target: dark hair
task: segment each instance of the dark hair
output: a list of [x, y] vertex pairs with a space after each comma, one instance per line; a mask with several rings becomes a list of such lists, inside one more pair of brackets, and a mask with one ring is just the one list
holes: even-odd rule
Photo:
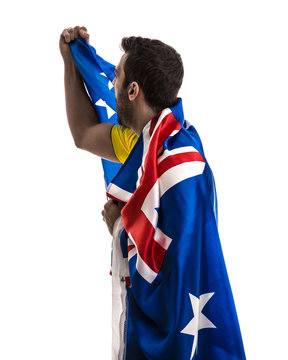
[[177, 95], [182, 83], [184, 73], [183, 64], [180, 56], [174, 48], [158, 40], [154, 40], [146, 38], [138, 37], [126, 37], [122, 39], [121, 47], [128, 55], [124, 64], [125, 80], [123, 85], [126, 87], [133, 81], [137, 82], [143, 91], [147, 104], [157, 112], [163, 109], [171, 106], [175, 104], [177, 100]]

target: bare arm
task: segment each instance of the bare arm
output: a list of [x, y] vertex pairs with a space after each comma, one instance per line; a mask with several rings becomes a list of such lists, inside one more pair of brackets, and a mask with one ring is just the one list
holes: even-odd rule
[[113, 161], [118, 162], [114, 152], [110, 134], [113, 124], [107, 123], [100, 124], [98, 117], [91, 101], [87, 93], [83, 83], [82, 77], [73, 60], [68, 44], [76, 38], [81, 37], [88, 40], [89, 36], [86, 28], [77, 26], [78, 27], [66, 29], [62, 32], [59, 45], [64, 64], [64, 82], [65, 88], [66, 110], [68, 122], [75, 144], [79, 148], [86, 150], [103, 158]]

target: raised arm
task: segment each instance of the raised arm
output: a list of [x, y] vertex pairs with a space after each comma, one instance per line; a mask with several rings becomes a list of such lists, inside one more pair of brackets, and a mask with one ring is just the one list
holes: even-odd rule
[[60, 50], [64, 63], [64, 80], [65, 90], [66, 110], [68, 122], [74, 141], [75, 145], [79, 148], [86, 150], [103, 158], [116, 162], [118, 162], [114, 152], [110, 134], [113, 124], [107, 123], [100, 124], [98, 117], [91, 101], [85, 89], [82, 77], [74, 62], [70, 51], [69, 44], [77, 38], [83, 38], [89, 41], [89, 35], [85, 27], [77, 27], [66, 29], [61, 33], [59, 44]]

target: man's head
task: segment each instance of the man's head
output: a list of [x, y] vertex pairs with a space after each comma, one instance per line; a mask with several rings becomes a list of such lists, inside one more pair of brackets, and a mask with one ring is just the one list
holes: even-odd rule
[[177, 99], [177, 95], [182, 83], [184, 73], [183, 64], [180, 55], [171, 46], [167, 45], [160, 41], [139, 37], [127, 37], [122, 39], [121, 47], [127, 55], [124, 66], [125, 79], [123, 85], [125, 89], [133, 81], [137, 82], [144, 94], [147, 103], [156, 113], [175, 104]]
[[170, 46], [165, 44], [158, 40], [153, 40], [140, 37], [122, 38], [122, 48], [125, 52], [115, 70], [115, 77], [114, 81], [118, 120], [119, 123], [130, 127], [134, 130], [142, 130], [143, 126], [156, 114], [165, 108], [170, 107], [176, 103], [178, 92], [182, 83], [184, 71], [182, 61], [180, 55]]

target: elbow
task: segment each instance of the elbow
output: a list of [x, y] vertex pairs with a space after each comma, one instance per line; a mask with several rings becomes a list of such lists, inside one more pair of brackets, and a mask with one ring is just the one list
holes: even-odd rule
[[76, 147], [80, 149], [87, 150], [87, 146], [89, 145], [89, 131], [86, 131], [90, 128], [79, 131], [78, 130], [77, 134], [73, 134], [74, 143]]
[[82, 149], [83, 147], [83, 145], [81, 139], [78, 137], [74, 137], [73, 140], [74, 138], [74, 143], [77, 148]]

